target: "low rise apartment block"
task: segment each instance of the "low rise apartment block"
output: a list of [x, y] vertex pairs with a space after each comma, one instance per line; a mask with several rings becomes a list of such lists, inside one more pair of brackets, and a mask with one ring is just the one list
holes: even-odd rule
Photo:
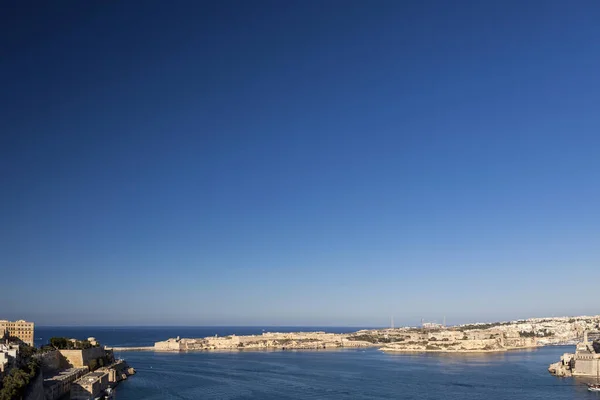
[[31, 346], [35, 345], [34, 344], [34, 323], [22, 320], [12, 321], [4, 320], [0, 320], [0, 337], [6, 334], [11, 337], [15, 337], [19, 339], [23, 342]]
[[7, 371], [10, 366], [14, 363], [18, 355], [19, 349], [17, 345], [4, 344], [0, 344], [0, 375]]

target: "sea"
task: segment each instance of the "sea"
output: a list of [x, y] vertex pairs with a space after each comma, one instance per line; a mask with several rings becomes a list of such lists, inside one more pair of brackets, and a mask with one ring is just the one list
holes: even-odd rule
[[[574, 351], [574, 346], [549, 346], [535, 349], [494, 353], [465, 353], [457, 354], [429, 353], [391, 354], [372, 349], [257, 351], [233, 351], [176, 353], [124, 352], [117, 354], [137, 370], [137, 374], [120, 384], [116, 389], [115, 398], [119, 400], [148, 399], [164, 400], [223, 399], [237, 400], [248, 399], [434, 399], [463, 400], [476, 399], [499, 400], [534, 400], [539, 399], [568, 400], [581, 399], [600, 400], [600, 394], [588, 392], [584, 381], [571, 378], [556, 378], [547, 372], [548, 365], [559, 360], [564, 352]], [[36, 327], [36, 344], [41, 345], [53, 336], [64, 336], [82, 339], [92, 336], [107, 346], [151, 346], [154, 342], [172, 337], [196, 337], [257, 334], [264, 332], [321, 331], [339, 333], [352, 332], [362, 328], [350, 327], [203, 327]]]

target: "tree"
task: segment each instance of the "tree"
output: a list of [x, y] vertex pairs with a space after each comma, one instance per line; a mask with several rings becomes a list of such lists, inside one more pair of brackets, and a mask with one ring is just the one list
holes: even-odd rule
[[50, 339], [50, 343], [54, 348], [59, 349], [67, 349], [68, 347], [68, 343], [70, 343], [66, 338], [62, 337], [53, 337]]
[[34, 354], [38, 351], [37, 350], [36, 348], [23, 343], [19, 347], [20, 358], [21, 357], [27, 359], [28, 359]]
[[38, 361], [34, 359], [30, 359], [28, 363], [24, 367], [18, 368], [13, 368], [8, 375], [5, 376], [2, 382], [2, 389], [0, 389], [0, 400], [12, 400], [21, 398], [24, 396], [27, 385], [35, 378], [39, 371], [39, 366]]

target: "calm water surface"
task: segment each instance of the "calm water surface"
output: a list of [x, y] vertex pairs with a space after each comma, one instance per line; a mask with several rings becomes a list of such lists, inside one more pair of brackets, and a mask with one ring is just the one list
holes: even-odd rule
[[[573, 379], [555, 378], [547, 373], [548, 364], [557, 361], [562, 353], [573, 350], [572, 347], [548, 347], [534, 350], [502, 353], [447, 355], [439, 354], [415, 354], [411, 355], [387, 354], [374, 349], [364, 350], [241, 352], [158, 353], [150, 352], [127, 352], [121, 353], [139, 373], [117, 387], [116, 396], [118, 400], [139, 399], [492, 399], [557, 399], [600, 399], [600, 395], [588, 392], [582, 382]], [[92, 335], [110, 345], [148, 345], [143, 341], [156, 335], [148, 329], [121, 328], [110, 334], [96, 329]], [[212, 331], [202, 336], [212, 335], [217, 329], [220, 334], [236, 333], [257, 328], [187, 328], [191, 334], [194, 329]], [[179, 328], [157, 328], [163, 334], [157, 340], [176, 335], [163, 335], [170, 329], [180, 330], [179, 336], [188, 336]], [[51, 333], [40, 327], [35, 336]], [[83, 337], [89, 335], [83, 328], [78, 328]], [[72, 327], [63, 329], [71, 329], [69, 336], [77, 336]], [[326, 328], [338, 331], [344, 328]]]

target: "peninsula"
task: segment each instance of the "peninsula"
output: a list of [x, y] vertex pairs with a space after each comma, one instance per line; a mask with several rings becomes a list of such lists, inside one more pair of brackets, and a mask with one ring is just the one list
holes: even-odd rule
[[249, 350], [303, 350], [374, 347], [387, 352], [480, 352], [503, 351], [557, 344], [574, 344], [580, 341], [586, 331], [599, 328], [600, 316], [594, 316], [539, 318], [504, 322], [468, 324], [448, 327], [437, 324], [424, 324], [420, 327], [409, 327], [362, 330], [356, 332], [343, 334], [320, 332], [267, 332], [257, 335], [190, 338], [174, 338], [154, 343], [154, 346], [130, 348], [112, 348], [116, 351], [139, 350], [170, 351]]

